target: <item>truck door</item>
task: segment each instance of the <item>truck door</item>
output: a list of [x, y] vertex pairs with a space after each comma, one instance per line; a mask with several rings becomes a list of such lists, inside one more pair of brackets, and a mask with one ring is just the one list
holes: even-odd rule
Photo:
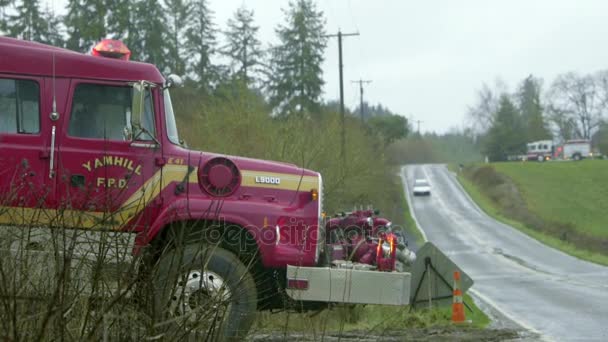
[[[152, 195], [155, 189], [145, 185], [152, 183], [159, 169], [157, 157], [161, 157], [160, 148], [155, 139], [157, 128], [154, 115], [158, 99], [150, 89], [145, 94], [145, 112], [142, 123], [143, 131], [132, 132], [130, 114], [132, 99], [132, 89], [124, 82], [120, 83], [83, 81], [74, 80], [71, 85], [67, 114], [68, 118], [63, 126], [59, 143], [59, 155], [57, 169], [57, 197], [61, 207], [65, 209], [67, 225], [79, 227], [105, 229], [142, 228], [148, 224], [145, 220], [153, 215], [141, 215], [155, 206], [156, 197]], [[133, 226], [135, 216], [143, 218]]]
[[45, 102], [41, 101], [44, 87], [43, 79], [32, 77], [21, 77], [0, 74], [0, 224], [39, 224], [38, 208], [46, 207], [54, 195], [49, 173], [50, 139], [51, 122], [48, 116], [49, 110]]

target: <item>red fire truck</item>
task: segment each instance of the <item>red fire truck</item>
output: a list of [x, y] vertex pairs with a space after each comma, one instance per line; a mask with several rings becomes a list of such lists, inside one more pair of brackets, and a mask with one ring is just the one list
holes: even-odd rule
[[[211, 301], [199, 300], [221, 292], [230, 294], [221, 325], [223, 337], [240, 336], [247, 332], [257, 310], [285, 305], [285, 299], [294, 303], [358, 303], [404, 305], [435, 298], [449, 301], [451, 294], [451, 273], [459, 269], [430, 243], [419, 249], [417, 260], [393, 231], [389, 221], [378, 217], [371, 210], [348, 213], [327, 222], [327, 236], [323, 210], [323, 181], [320, 173], [289, 164], [190, 150], [180, 142], [169, 90], [181, 80], [175, 76], [163, 77], [154, 65], [128, 61], [128, 50], [121, 42], [105, 40], [88, 55], [36, 43], [0, 37], [0, 231], [28, 227], [120, 232], [133, 237], [135, 255], [145, 253], [151, 257], [141, 258], [155, 267], [153, 278], [158, 314], [165, 319], [190, 320], [196, 310], [209, 309]], [[473, 283], [464, 273], [461, 287], [466, 291]]]

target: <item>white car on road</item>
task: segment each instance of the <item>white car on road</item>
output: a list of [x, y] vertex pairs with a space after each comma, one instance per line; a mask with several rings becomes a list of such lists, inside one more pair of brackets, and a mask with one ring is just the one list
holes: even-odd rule
[[431, 193], [431, 188], [429, 182], [425, 179], [416, 179], [414, 183], [413, 190], [413, 192], [414, 196], [421, 195], [430, 195]]

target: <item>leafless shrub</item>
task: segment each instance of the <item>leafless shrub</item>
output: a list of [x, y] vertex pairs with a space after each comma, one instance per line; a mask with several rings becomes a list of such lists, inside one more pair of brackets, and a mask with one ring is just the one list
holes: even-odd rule
[[[204, 271], [211, 259], [222, 248], [217, 245], [186, 243], [171, 237], [165, 241], [165, 247], [153, 252], [145, 249], [133, 255], [135, 234], [111, 231], [64, 228], [59, 224], [61, 217], [53, 217], [54, 228], [42, 227], [33, 224], [0, 227], [0, 337], [10, 341], [33, 340], [138, 340], [179, 340], [198, 335], [214, 341], [220, 336], [223, 316], [222, 308], [227, 307], [235, 293], [227, 290], [226, 284], [220, 284], [206, 293], [206, 297], [193, 299], [205, 302], [194, 303], [179, 286], [185, 274], [193, 275]], [[177, 302], [196, 309], [180, 310], [178, 305], [169, 303], [168, 307], [159, 307], [159, 298], [167, 298], [160, 293], [167, 293], [174, 297], [181, 296]], [[209, 288], [209, 283], [198, 283], [198, 288]], [[164, 279], [164, 288], [159, 288], [159, 279]], [[190, 263], [184, 263], [184, 257], [190, 257]], [[180, 270], [179, 274], [169, 271]]]

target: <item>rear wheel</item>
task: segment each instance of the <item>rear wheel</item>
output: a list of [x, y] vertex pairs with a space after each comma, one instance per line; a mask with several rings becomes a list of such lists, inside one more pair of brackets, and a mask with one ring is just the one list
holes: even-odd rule
[[161, 256], [155, 276], [155, 301], [157, 321], [161, 331], [171, 336], [196, 337], [203, 336], [212, 340], [240, 340], [246, 335], [254, 320], [257, 307], [257, 295], [255, 283], [247, 269], [237, 257], [228, 251], [216, 246], [188, 245], [186, 247], [173, 249]]
[[582, 158], [580, 154], [576, 153], [577, 154], [574, 154], [572, 158], [574, 159], [572, 160], [579, 161], [582, 159]]
[[541, 155], [540, 154], [537, 158], [538, 162], [543, 162], [544, 161], [544, 157]]

